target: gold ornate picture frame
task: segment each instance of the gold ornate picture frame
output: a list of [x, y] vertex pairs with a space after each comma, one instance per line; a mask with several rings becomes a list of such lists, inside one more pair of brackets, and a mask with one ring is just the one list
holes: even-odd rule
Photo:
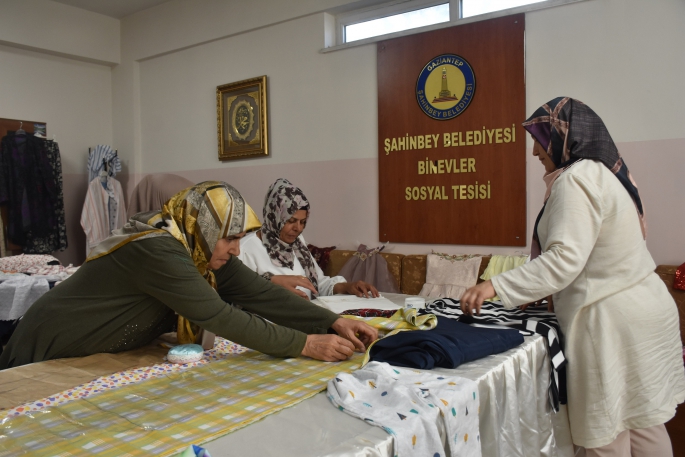
[[268, 156], [267, 93], [266, 76], [254, 78], [218, 86], [216, 90], [217, 101], [218, 155], [220, 161], [258, 156]]

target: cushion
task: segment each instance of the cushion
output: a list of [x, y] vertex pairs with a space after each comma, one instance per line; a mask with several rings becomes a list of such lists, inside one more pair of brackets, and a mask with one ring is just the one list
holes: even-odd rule
[[[528, 259], [529, 255], [493, 255], [484, 272], [480, 275], [480, 279], [485, 280], [490, 280], [492, 277], [523, 265]], [[496, 301], [500, 300], [500, 297], [496, 295], [491, 300]]]
[[311, 244], [306, 245], [312, 256], [319, 266], [324, 272], [330, 260], [330, 254], [337, 246], [326, 247], [320, 248]]
[[481, 262], [481, 257], [472, 257], [465, 260], [458, 260], [453, 256], [448, 256], [437, 254], [432, 254], [427, 256], [427, 263], [426, 282], [418, 295], [429, 298], [447, 298], [460, 299], [463, 294], [467, 289], [476, 285]]
[[480, 278], [484, 280], [488, 280], [497, 275], [518, 267], [526, 263], [528, 256], [526, 255], [493, 255], [487, 267]]
[[201, 345], [193, 344], [182, 344], [174, 347], [170, 349], [167, 355], [167, 360], [172, 363], [184, 364], [198, 361], [202, 359], [204, 351]]

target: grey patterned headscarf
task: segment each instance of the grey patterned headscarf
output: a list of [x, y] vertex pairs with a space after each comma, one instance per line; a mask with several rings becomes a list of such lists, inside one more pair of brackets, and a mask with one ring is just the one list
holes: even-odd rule
[[280, 239], [280, 234], [287, 221], [299, 210], [306, 210], [309, 216], [310, 205], [306, 197], [302, 191], [285, 179], [279, 177], [270, 187], [266, 195], [263, 211], [263, 224], [261, 228], [262, 242], [266, 249], [273, 264], [280, 267], [287, 267], [294, 270], [294, 257], [296, 256], [313, 286], [318, 290], [318, 279], [313, 259], [306, 245], [298, 237], [293, 244], [288, 244]]
[[[647, 230], [643, 204], [639, 195], [638, 188], [605, 125], [599, 116], [588, 106], [578, 100], [567, 97], [558, 97], [539, 107], [522, 125], [529, 131], [545, 150], [558, 169], [565, 170], [576, 161], [587, 159], [598, 161], [610, 170], [623, 186], [634, 201], [639, 218], [643, 236], [646, 240]], [[546, 204], [546, 200], [535, 222], [531, 252], [531, 259], [536, 257], [541, 251], [537, 228]], [[558, 173], [553, 179], [557, 178], [562, 173]], [[547, 185], [551, 188], [553, 181]]]

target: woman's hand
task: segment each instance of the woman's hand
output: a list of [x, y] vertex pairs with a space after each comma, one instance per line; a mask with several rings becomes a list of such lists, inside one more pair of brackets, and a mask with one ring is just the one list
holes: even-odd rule
[[311, 334], [307, 336], [305, 345], [301, 353], [301, 355], [324, 361], [331, 362], [345, 360], [349, 358], [354, 352], [354, 345], [349, 341], [337, 335]]
[[339, 318], [330, 327], [339, 335], [352, 343], [355, 349], [359, 352], [365, 352], [368, 345], [378, 339], [378, 330], [361, 321], [353, 319]]
[[285, 275], [275, 275], [271, 277], [270, 281], [288, 290], [305, 299], [309, 299], [306, 293], [295, 288], [298, 286], [309, 290], [314, 294], [318, 294], [317, 290], [313, 286], [309, 279], [303, 276]]
[[534, 302], [529, 303], [525, 304], [520, 307], [522, 311], [524, 311], [529, 307], [534, 307], [541, 306], [543, 301], [547, 299], [547, 311], [550, 312], [554, 312], [553, 297], [552, 295]]
[[366, 298], [372, 297], [374, 298], [379, 297], [379, 293], [375, 287], [370, 284], [360, 280], [361, 281], [353, 282], [339, 283], [334, 285], [333, 292], [335, 294], [348, 294]]
[[460, 301], [461, 310], [464, 314], [473, 315], [474, 309], [479, 316], [483, 301], [492, 298], [497, 294], [491, 281], [487, 280], [468, 289], [463, 295]]

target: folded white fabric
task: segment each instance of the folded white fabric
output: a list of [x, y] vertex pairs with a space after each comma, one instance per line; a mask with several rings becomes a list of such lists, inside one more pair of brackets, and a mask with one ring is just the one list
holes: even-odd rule
[[460, 299], [463, 294], [467, 289], [476, 285], [478, 277], [478, 273], [482, 258], [478, 257], [467, 258], [466, 260], [456, 260], [451, 256], [447, 256], [439, 254], [431, 254], [427, 256], [427, 265], [426, 282], [418, 296], [429, 298], [447, 298]]
[[476, 382], [464, 378], [444, 376], [436, 373], [392, 366], [386, 363], [372, 362], [351, 374], [341, 373], [328, 383], [328, 399], [341, 410], [368, 423], [382, 428], [394, 438], [394, 456], [457, 457], [481, 457], [479, 429], [479, 401]]
[[0, 282], [0, 320], [14, 320], [22, 317], [34, 302], [49, 290], [48, 280], [43, 277], [39, 278], [22, 275], [19, 275]]

